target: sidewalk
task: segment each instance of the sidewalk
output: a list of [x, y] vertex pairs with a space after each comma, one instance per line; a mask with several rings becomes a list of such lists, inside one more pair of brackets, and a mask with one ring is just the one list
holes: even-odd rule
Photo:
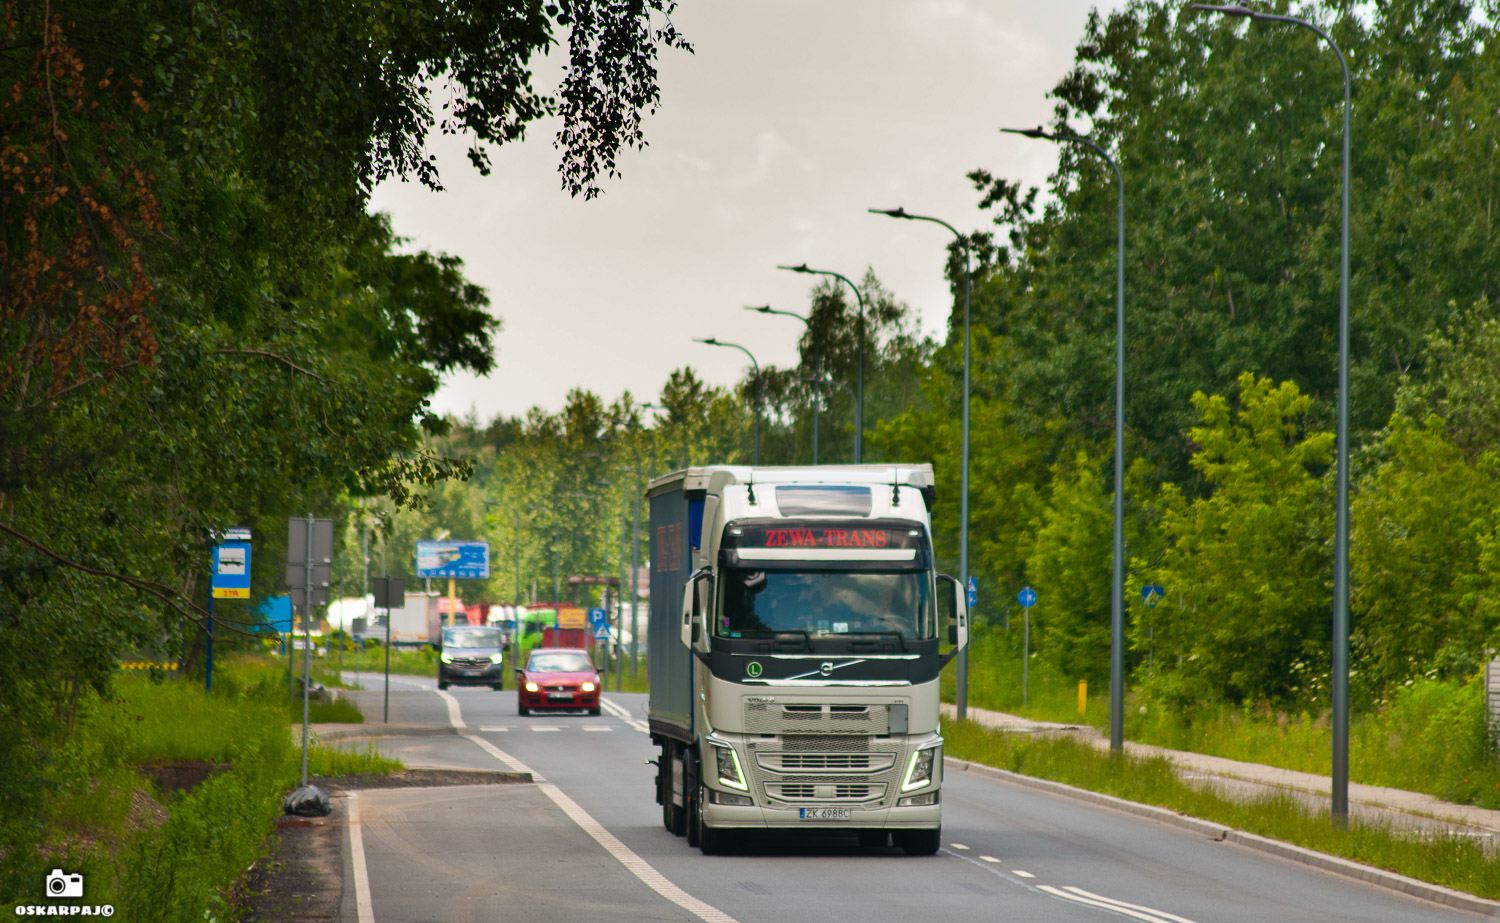
[[[1161, 756], [1171, 761], [1187, 781], [1207, 783], [1222, 793], [1250, 797], [1276, 789], [1301, 795], [1309, 803], [1326, 805], [1331, 798], [1332, 783], [1330, 777], [1125, 741], [1126, 752], [1141, 757]], [[1479, 839], [1488, 847], [1500, 847], [1500, 811], [1444, 802], [1430, 795], [1391, 788], [1351, 783], [1347, 789], [1352, 816], [1377, 817], [1399, 825], [1421, 828], [1435, 828]], [[1110, 741], [1091, 726], [1038, 721], [970, 706], [967, 713], [972, 721], [997, 730], [1018, 733], [1067, 734], [1106, 750]], [[953, 705], [945, 703], [941, 706], [944, 719], [953, 720], [957, 714]]]

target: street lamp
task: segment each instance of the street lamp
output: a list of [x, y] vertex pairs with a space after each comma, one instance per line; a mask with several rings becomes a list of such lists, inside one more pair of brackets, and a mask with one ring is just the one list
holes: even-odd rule
[[[851, 402], [854, 400], [854, 395], [847, 385], [829, 378], [800, 377], [800, 380], [818, 387], [838, 387], [850, 396]], [[857, 451], [859, 436], [857, 429], [854, 435], [855, 450]]]
[[[907, 213], [901, 206], [894, 209], [868, 209], [872, 213], [907, 220], [924, 221], [939, 224], [953, 233], [963, 247], [965, 280], [964, 295], [964, 342], [961, 459], [959, 571], [961, 584], [967, 592], [970, 578], [968, 560], [970, 445], [970, 402], [971, 380], [970, 319], [971, 284], [970, 247], [968, 238], [950, 224], [938, 218]], [[967, 716], [967, 685], [968, 661], [966, 648], [959, 652], [956, 682], [956, 707], [958, 720], [965, 720]]]
[[[764, 314], [780, 315], [794, 318], [804, 323], [808, 330], [810, 344], [813, 348], [814, 354], [814, 368], [821, 374], [820, 358], [817, 352], [810, 320], [802, 315], [787, 311], [773, 309], [767, 304], [766, 306], [748, 306], [744, 309]], [[814, 466], [818, 465], [820, 402], [814, 401], [813, 408], [812, 447], [812, 462]]]
[[780, 269], [805, 274], [817, 274], [830, 276], [840, 279], [852, 289], [856, 297], [858, 305], [857, 336], [857, 357], [856, 386], [854, 396], [855, 449], [853, 462], [858, 465], [862, 460], [862, 436], [863, 374], [865, 343], [865, 301], [859, 288], [847, 277], [837, 272], [810, 268], [805, 263], [797, 266], [777, 266]]
[[1123, 511], [1124, 495], [1124, 308], [1125, 196], [1123, 176], [1117, 163], [1103, 147], [1086, 138], [1050, 133], [1039, 127], [1032, 129], [1001, 129], [1001, 131], [1038, 139], [1079, 144], [1095, 150], [1110, 166], [1116, 175], [1118, 187], [1117, 238], [1116, 361], [1113, 539], [1111, 594], [1111, 676], [1110, 699], [1110, 744], [1113, 751], [1123, 750], [1124, 592]]
[[[685, 471], [689, 467], [688, 438], [685, 418], [681, 426], [683, 445], [683, 467]], [[660, 404], [649, 402], [643, 402], [640, 406], [644, 409], [651, 409], [665, 412], [670, 417], [672, 413], [670, 409]], [[653, 451], [654, 449], [654, 435], [653, 437]]]
[[1308, 21], [1284, 15], [1259, 12], [1240, 5], [1217, 5], [1193, 4], [1190, 8], [1250, 20], [1289, 23], [1312, 31], [1333, 49], [1341, 65], [1344, 85], [1342, 139], [1341, 231], [1336, 487], [1336, 521], [1334, 578], [1332, 676], [1332, 791], [1331, 812], [1336, 826], [1348, 825], [1349, 676], [1349, 595], [1348, 560], [1349, 511], [1348, 490], [1349, 468], [1349, 376], [1350, 286], [1351, 78], [1345, 55], [1327, 32]]
[[694, 342], [703, 343], [707, 345], [734, 348], [744, 352], [750, 359], [755, 370], [754, 429], [752, 464], [759, 466], [760, 404], [761, 380], [758, 363], [752, 353], [742, 345], [718, 340], [714, 338], [694, 338]]

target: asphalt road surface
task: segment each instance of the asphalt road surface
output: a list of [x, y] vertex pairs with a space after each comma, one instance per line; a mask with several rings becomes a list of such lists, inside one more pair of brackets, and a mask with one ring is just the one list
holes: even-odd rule
[[[402, 676], [391, 685], [391, 722], [461, 728], [456, 736], [374, 738], [372, 745], [412, 766], [475, 769], [529, 769], [546, 781], [535, 784], [364, 791], [352, 797], [344, 852], [344, 919], [361, 923], [651, 921], [874, 923], [881, 921], [1144, 921], [1148, 923], [1218, 923], [1222, 921], [1347, 921], [1403, 923], [1474, 921], [1477, 917], [1142, 818], [970, 774], [949, 772], [945, 780], [943, 849], [934, 857], [907, 857], [899, 849], [862, 849], [852, 836], [759, 835], [730, 855], [706, 857], [663, 828], [653, 795], [654, 753], [645, 730], [645, 696], [609, 694], [601, 717], [576, 714], [517, 716], [514, 692], [456, 688], [439, 694], [433, 681]], [[380, 689], [362, 693], [364, 714], [380, 721]]]

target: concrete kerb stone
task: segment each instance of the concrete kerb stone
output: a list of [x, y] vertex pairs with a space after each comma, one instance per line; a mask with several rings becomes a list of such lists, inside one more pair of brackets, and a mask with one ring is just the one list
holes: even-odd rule
[[1155, 820], [1207, 836], [1210, 840], [1234, 843], [1265, 853], [1464, 911], [1500, 916], [1500, 903], [1463, 892], [1240, 830], [1159, 807], [1130, 801], [1053, 781], [1036, 778], [981, 764], [945, 757], [945, 769], [968, 772]]
[[[311, 733], [321, 742], [358, 738], [375, 737], [406, 737], [455, 736], [460, 733], [460, 729], [449, 726], [444, 727], [378, 724], [366, 725], [340, 725], [310, 726]], [[300, 724], [297, 729], [300, 734]]]

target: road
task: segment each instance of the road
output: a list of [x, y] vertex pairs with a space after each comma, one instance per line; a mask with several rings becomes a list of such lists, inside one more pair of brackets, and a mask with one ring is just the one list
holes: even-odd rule
[[[462, 727], [456, 736], [374, 738], [376, 748], [413, 766], [476, 769], [530, 769], [546, 781], [539, 784], [366, 791], [354, 796], [345, 851], [344, 919], [369, 923], [448, 921], [668, 921], [868, 923], [889, 920], [1143, 921], [1153, 923], [1300, 921], [1419, 923], [1481, 918], [1134, 816], [970, 774], [950, 773], [944, 783], [944, 846], [937, 856], [913, 858], [895, 849], [861, 849], [851, 837], [761, 836], [731, 855], [706, 857], [663, 829], [653, 795], [653, 750], [644, 731], [645, 696], [610, 694], [604, 715], [517, 716], [513, 692], [460, 689], [438, 694], [434, 682], [403, 676], [391, 686], [391, 723]], [[363, 693], [365, 715], [380, 716], [379, 691]]]

